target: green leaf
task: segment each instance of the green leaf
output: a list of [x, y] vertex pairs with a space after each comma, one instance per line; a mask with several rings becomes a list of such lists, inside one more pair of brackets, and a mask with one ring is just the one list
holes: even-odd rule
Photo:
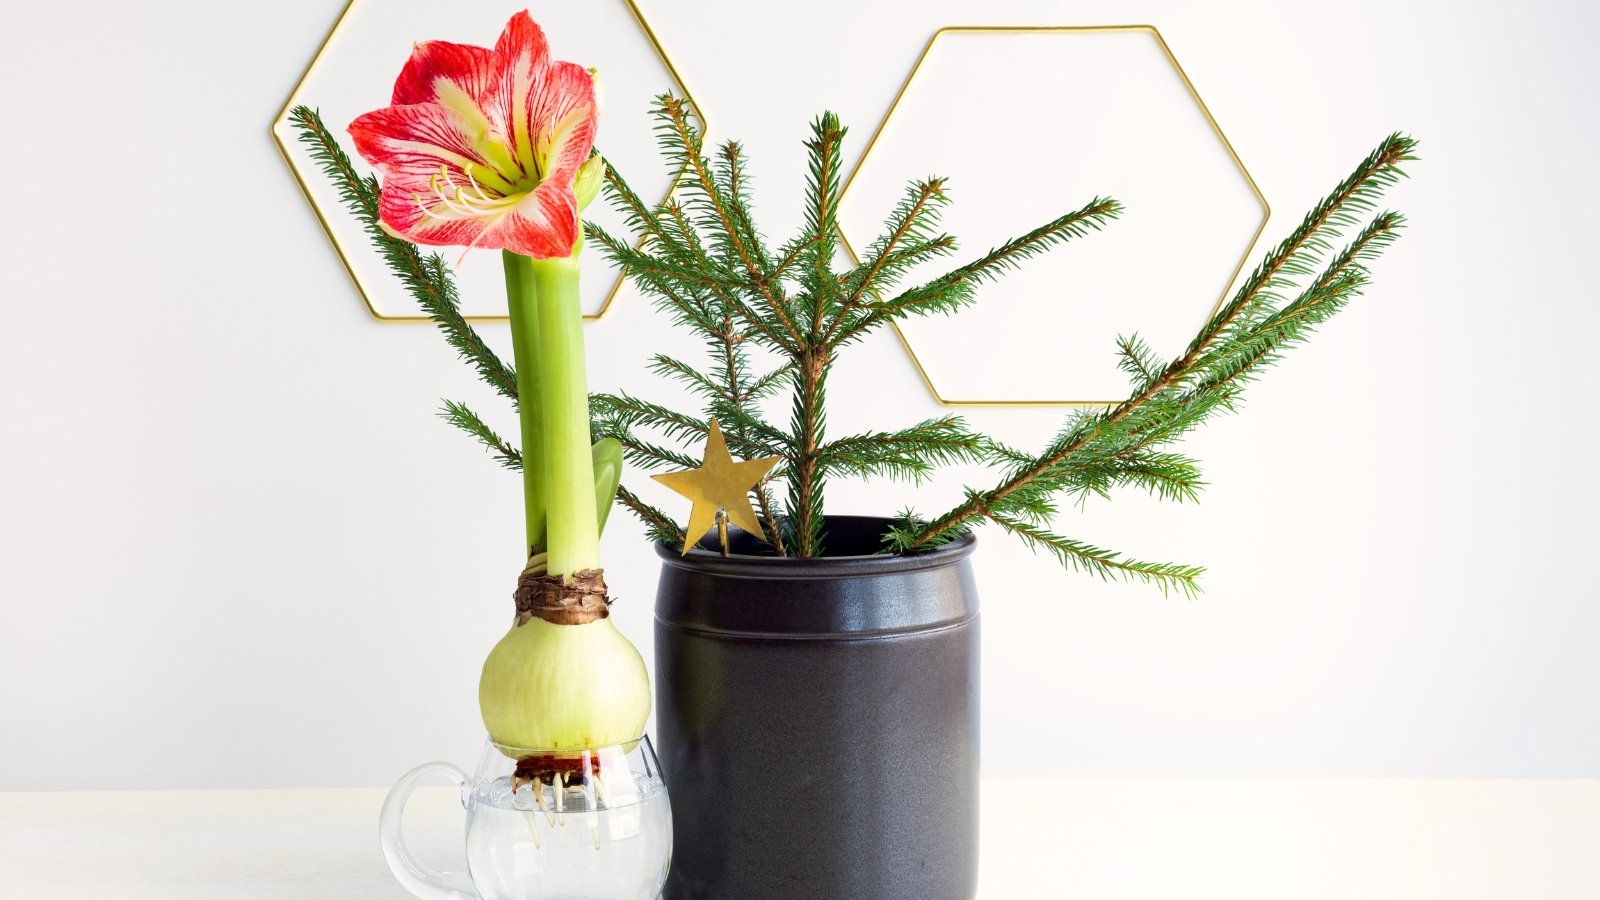
[[599, 531], [603, 533], [611, 508], [616, 501], [623, 468], [623, 447], [615, 438], [605, 438], [594, 443], [592, 449], [592, 459], [595, 481], [595, 494], [597, 506], [597, 523]]

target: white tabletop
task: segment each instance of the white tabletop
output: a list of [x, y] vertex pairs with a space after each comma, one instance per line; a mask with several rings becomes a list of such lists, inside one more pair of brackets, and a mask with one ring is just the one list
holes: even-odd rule
[[[1600, 781], [1480, 780], [1388, 781], [1350, 780], [992, 780], [983, 785], [983, 864], [980, 900], [1227, 898], [1231, 900], [1340, 898], [1593, 900], [1600, 895]], [[384, 793], [376, 790], [0, 793], [0, 898], [317, 898], [401, 900], [407, 896], [390, 878], [377, 845], [377, 815]], [[408, 834], [424, 858], [447, 866], [460, 834], [460, 806], [452, 791], [424, 789], [408, 811]]]

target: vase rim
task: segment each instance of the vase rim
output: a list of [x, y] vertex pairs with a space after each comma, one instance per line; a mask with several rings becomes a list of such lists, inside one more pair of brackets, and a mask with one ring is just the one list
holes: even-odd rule
[[[908, 553], [869, 553], [800, 558], [736, 553], [726, 556], [705, 546], [715, 538], [708, 536], [686, 554], [677, 546], [658, 541], [653, 546], [666, 565], [700, 572], [737, 577], [826, 579], [884, 575], [948, 566], [967, 558], [975, 550], [976, 536], [970, 531], [941, 546]], [[886, 516], [829, 515], [824, 518], [830, 535], [844, 533], [849, 543], [863, 543], [863, 535], [881, 535], [894, 520]], [[736, 529], [730, 529], [736, 538], [751, 539]]]

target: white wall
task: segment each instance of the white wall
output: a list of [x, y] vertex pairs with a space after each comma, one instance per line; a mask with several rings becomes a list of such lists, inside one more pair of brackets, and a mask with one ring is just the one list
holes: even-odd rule
[[[1394, 195], [1414, 227], [1378, 271], [1378, 288], [1253, 390], [1248, 409], [1190, 441], [1212, 484], [1201, 506], [1161, 507], [1134, 496], [1092, 505], [1061, 527], [1137, 554], [1208, 564], [1207, 595], [1194, 603], [1069, 575], [992, 535], [976, 563], [986, 599], [985, 735], [990, 770], [1072, 775], [1593, 776], [1600, 773], [1600, 623], [1592, 577], [1596, 291], [1586, 268], [1597, 234], [1595, 9], [1582, 3], [1054, 3], [1023, 0], [773, 4], [639, 0], [723, 136], [745, 137], [770, 192], [793, 186], [803, 122], [826, 105], [856, 127], [852, 161], [933, 28], [954, 23], [1158, 24], [1275, 207], [1269, 238], [1282, 232], [1384, 132], [1403, 127], [1426, 140], [1414, 179]], [[485, 396], [431, 331], [370, 321], [266, 135], [268, 122], [343, 2], [26, 4], [7, 0], [0, 63], [10, 102], [0, 147], [6, 209], [0, 217], [0, 428], [0, 789], [378, 785], [425, 757], [466, 757], [476, 745], [475, 669], [505, 621], [517, 485], [431, 416], [438, 396]], [[867, 346], [832, 393], [839, 428], [873, 421], [886, 398], [906, 419], [938, 412], [888, 336]], [[595, 387], [656, 390], [637, 369], [663, 324], [635, 295], [591, 332]], [[621, 517], [605, 547], [622, 626], [648, 654], [655, 559]], [[1056, 419], [1040, 410], [984, 410], [969, 417], [1012, 436], [1043, 435]], [[838, 488], [840, 512], [901, 499]], [[1340, 46], [1342, 62], [1306, 64]], [[774, 222], [794, 208], [773, 197]]]

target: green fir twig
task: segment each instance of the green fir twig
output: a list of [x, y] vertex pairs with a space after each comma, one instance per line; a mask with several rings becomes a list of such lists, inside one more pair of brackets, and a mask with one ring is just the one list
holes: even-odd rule
[[[1167, 358], [1136, 334], [1117, 339], [1117, 364], [1133, 384], [1127, 399], [1106, 409], [1075, 411], [1041, 450], [1021, 450], [972, 431], [956, 416], [941, 417], [901, 428], [834, 437], [827, 429], [827, 380], [840, 351], [874, 331], [906, 317], [957, 312], [978, 300], [978, 289], [1038, 255], [1109, 226], [1123, 211], [1110, 197], [1091, 200], [941, 275], [922, 276], [924, 266], [955, 253], [957, 241], [938, 227], [951, 196], [944, 178], [912, 181], [854, 265], [836, 271], [842, 147], [847, 132], [832, 113], [811, 122], [800, 231], [774, 251], [753, 213], [748, 165], [741, 144], [727, 141], [708, 158], [689, 105], [668, 93], [654, 104], [655, 134], [670, 169], [682, 175], [677, 198], [645, 203], [614, 168], [607, 170], [603, 191], [637, 244], [586, 224], [590, 242], [707, 349], [704, 362], [659, 353], [648, 363], [653, 373], [682, 385], [700, 404], [693, 413], [629, 394], [593, 395], [593, 436], [617, 438], [629, 463], [649, 470], [694, 467], [711, 418], [719, 419], [732, 452], [746, 458], [777, 455], [782, 461], [751, 495], [774, 553], [804, 557], [827, 554], [825, 487], [831, 477], [898, 478], [920, 484], [950, 465], [979, 465], [995, 474], [989, 488], [968, 488], [961, 503], [931, 518], [906, 509], [890, 522], [884, 544], [891, 551], [914, 552], [946, 544], [987, 522], [1073, 569], [1192, 596], [1198, 589], [1199, 567], [1134, 559], [1054, 531], [1062, 500], [1083, 503], [1129, 487], [1175, 503], [1195, 501], [1204, 484], [1198, 463], [1171, 446], [1219, 413], [1237, 410], [1246, 386], [1371, 285], [1370, 263], [1393, 243], [1405, 222], [1398, 213], [1375, 211], [1378, 199], [1415, 156], [1416, 141], [1398, 134], [1386, 138], [1267, 254], [1178, 356]], [[378, 227], [378, 182], [359, 174], [313, 112], [301, 106], [292, 114], [305, 144], [394, 271], [460, 354], [499, 392], [515, 400], [515, 378], [462, 317], [447, 265]], [[522, 464], [518, 452], [463, 404], [451, 401], [440, 414], [512, 469]], [[668, 516], [622, 487], [617, 501], [637, 514], [654, 541], [691, 542]], [[772, 403], [788, 392], [788, 423], [769, 422]], [[779, 482], [787, 488], [781, 506], [772, 491]]]

